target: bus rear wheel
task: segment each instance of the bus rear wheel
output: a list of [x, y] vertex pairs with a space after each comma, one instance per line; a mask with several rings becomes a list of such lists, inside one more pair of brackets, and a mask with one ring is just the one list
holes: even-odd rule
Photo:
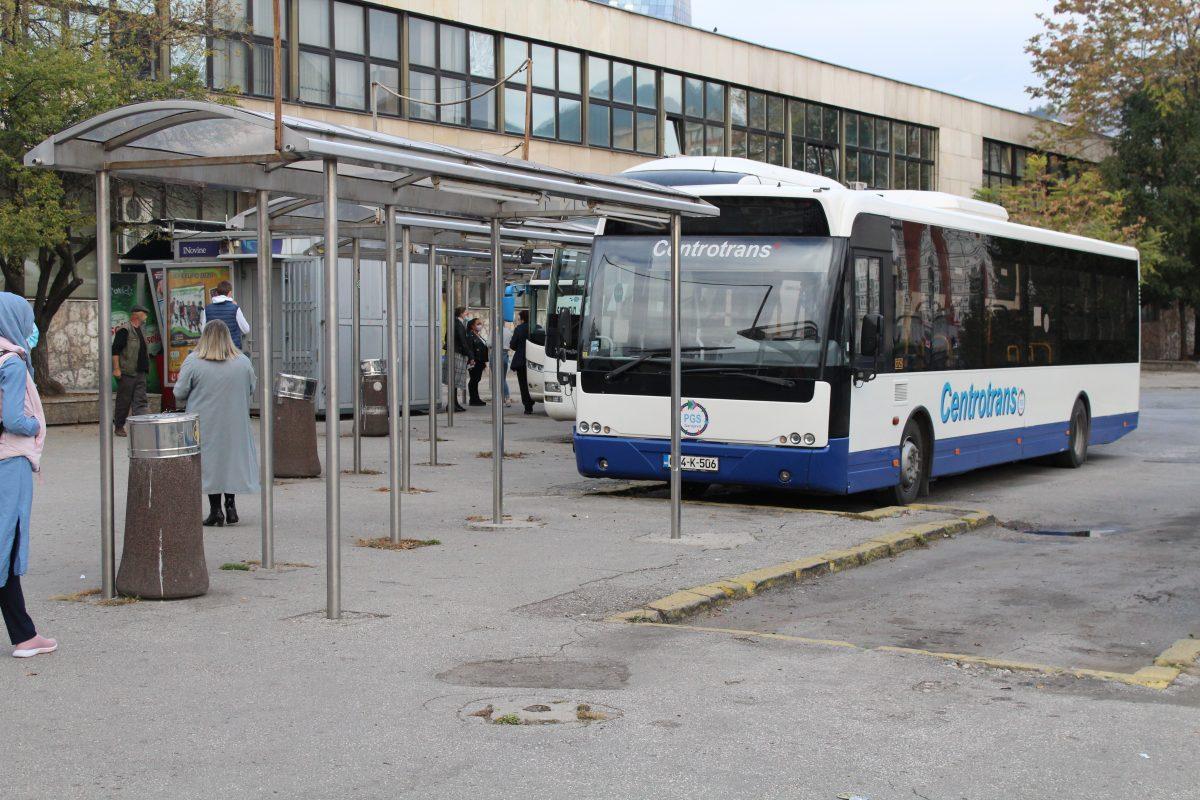
[[1066, 468], [1078, 468], [1086, 462], [1090, 429], [1090, 418], [1086, 407], [1081, 398], [1077, 398], [1071, 413], [1069, 431], [1068, 448], [1055, 456], [1055, 465]]
[[929, 464], [929, 448], [919, 424], [911, 418], [906, 424], [902, 435], [899, 452], [899, 479], [892, 491], [892, 499], [899, 505], [909, 505], [917, 500], [927, 479]]

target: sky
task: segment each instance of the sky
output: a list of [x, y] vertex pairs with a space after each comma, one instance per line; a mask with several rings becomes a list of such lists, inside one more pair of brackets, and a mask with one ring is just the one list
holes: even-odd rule
[[692, 0], [694, 25], [745, 40], [1023, 112], [1038, 104], [1027, 96], [1024, 88], [1036, 82], [1024, 44], [1042, 28], [1034, 14], [1049, 11], [1053, 0]]

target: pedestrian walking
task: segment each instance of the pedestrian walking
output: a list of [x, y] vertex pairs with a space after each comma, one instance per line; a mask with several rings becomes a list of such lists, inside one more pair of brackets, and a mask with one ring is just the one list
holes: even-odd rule
[[[221, 320], [207, 322], [195, 349], [184, 359], [174, 391], [176, 400], [186, 404], [187, 410], [199, 415], [203, 491], [208, 497], [210, 509], [203, 525], [220, 527], [239, 522], [235, 500], [236, 494], [257, 493], [260, 489], [258, 474], [258, 460], [250, 425], [250, 401], [256, 384], [254, 369], [249, 358], [234, 346], [229, 330]], [[224, 510], [220, 503], [224, 494]]]
[[469, 370], [469, 381], [468, 385], [469, 399], [469, 406], [486, 406], [485, 402], [480, 398], [478, 388], [489, 359], [489, 348], [482, 335], [483, 323], [481, 319], [475, 317], [467, 325], [469, 341], [471, 352], [472, 365]]
[[150, 365], [148, 349], [144, 334], [144, 324], [150, 312], [144, 306], [136, 305], [130, 310], [129, 321], [117, 327], [111, 346], [111, 353], [113, 364], [113, 375], [117, 382], [114, 420], [115, 436], [126, 436], [125, 425], [127, 416], [144, 414], [148, 412], [147, 379]]
[[513, 331], [512, 339], [509, 346], [513, 353], [511, 363], [512, 369], [516, 373], [525, 415], [533, 414], [534, 401], [529, 393], [526, 369], [526, 346], [529, 330], [527, 310], [520, 310], [518, 314], [519, 323]]
[[0, 587], [0, 608], [15, 657], [21, 658], [54, 652], [58, 645], [56, 641], [39, 635], [26, 609], [20, 579], [27, 571], [33, 484], [32, 473], [40, 470], [40, 460], [45, 438], [45, 417], [33, 377], [30, 355], [40, 336], [29, 303], [20, 295], [0, 292], [0, 488]]
[[221, 281], [212, 291], [210, 303], [199, 313], [199, 327], [202, 331], [209, 320], [219, 320], [225, 323], [229, 331], [234, 346], [240, 351], [242, 347], [242, 341], [243, 335], [249, 333], [250, 327], [240, 308], [232, 299], [232, 284], [228, 281]]

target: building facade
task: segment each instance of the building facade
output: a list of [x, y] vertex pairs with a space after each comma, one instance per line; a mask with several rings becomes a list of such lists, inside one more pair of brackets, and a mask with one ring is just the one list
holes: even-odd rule
[[[526, 77], [519, 66], [531, 59], [531, 159], [580, 170], [611, 174], [648, 159], [679, 154], [735, 155], [802, 169], [874, 188], [941, 190], [969, 196], [978, 188], [1015, 178], [1014, 156], [1028, 149], [1038, 120], [1031, 116], [636, 13], [592, 0], [285, 0], [284, 93], [288, 113], [370, 128], [374, 106], [381, 131], [496, 153], [519, 153], [526, 123]], [[252, 0], [212, 38], [205, 69], [211, 86], [244, 95], [244, 105], [270, 110], [272, 49], [269, 0]]]
[[594, 0], [622, 9], [652, 16], [669, 21], [688, 25], [692, 24], [691, 0]]

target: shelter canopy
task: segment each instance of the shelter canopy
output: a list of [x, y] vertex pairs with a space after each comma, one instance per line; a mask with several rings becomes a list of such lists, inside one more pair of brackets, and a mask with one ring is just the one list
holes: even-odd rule
[[25, 155], [26, 165], [91, 174], [102, 170], [162, 181], [202, 184], [237, 190], [266, 190], [278, 195], [324, 197], [323, 161], [338, 162], [338, 197], [343, 200], [478, 220], [509, 216], [560, 218], [575, 216], [662, 217], [673, 213], [694, 216], [717, 215], [717, 209], [684, 192], [620, 177], [588, 175], [505, 157], [403, 138], [385, 133], [288, 116], [282, 117], [282, 148], [275, 150], [275, 118], [269, 114], [211, 102], [172, 100], [130, 105], [101, 114], [50, 137]]

